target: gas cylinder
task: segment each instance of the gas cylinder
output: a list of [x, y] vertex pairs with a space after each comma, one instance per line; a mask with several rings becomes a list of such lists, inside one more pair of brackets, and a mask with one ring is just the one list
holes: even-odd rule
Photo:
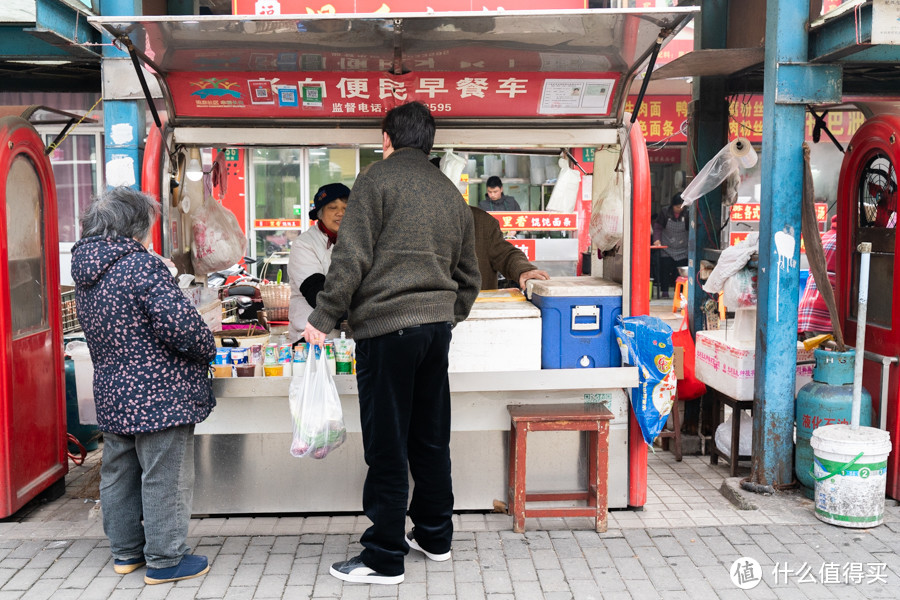
[[[795, 422], [796, 426], [795, 467], [797, 478], [808, 490], [808, 496], [815, 487], [815, 481], [811, 473], [813, 465], [813, 451], [810, 445], [813, 430], [822, 426], [836, 424], [849, 424], [851, 420], [855, 351], [839, 352], [816, 349], [814, 353], [816, 361], [812, 381], [799, 390], [796, 402]], [[861, 396], [860, 426], [870, 426], [872, 417], [872, 404], [870, 395], [863, 387]]]

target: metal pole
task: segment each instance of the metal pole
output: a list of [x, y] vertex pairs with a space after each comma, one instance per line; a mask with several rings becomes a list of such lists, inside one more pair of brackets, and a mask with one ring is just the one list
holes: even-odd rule
[[867, 242], [859, 243], [858, 250], [860, 254], [860, 271], [857, 320], [857, 336], [856, 340], [853, 389], [851, 419], [851, 430], [859, 430], [859, 425], [861, 405], [861, 398], [864, 358], [865, 335], [870, 267], [870, 257], [872, 244]]

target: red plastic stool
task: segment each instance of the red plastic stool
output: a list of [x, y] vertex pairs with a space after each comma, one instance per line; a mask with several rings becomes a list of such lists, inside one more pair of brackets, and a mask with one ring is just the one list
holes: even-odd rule
[[676, 279], [673, 300], [672, 312], [678, 312], [681, 308], [681, 295], [683, 294], [687, 297], [688, 278], [684, 276], [678, 276]]
[[[513, 529], [517, 534], [525, 531], [525, 517], [590, 517], [594, 519], [596, 532], [605, 532], [607, 528], [608, 486], [608, 463], [609, 423], [614, 416], [603, 404], [531, 404], [527, 405], [511, 405], [507, 407], [512, 422], [509, 445], [509, 512], [514, 516]], [[526, 464], [527, 434], [531, 431], [589, 431], [588, 490], [579, 492], [526, 493]], [[526, 509], [526, 503], [533, 501], [560, 501], [578, 500], [587, 502], [587, 506]]]

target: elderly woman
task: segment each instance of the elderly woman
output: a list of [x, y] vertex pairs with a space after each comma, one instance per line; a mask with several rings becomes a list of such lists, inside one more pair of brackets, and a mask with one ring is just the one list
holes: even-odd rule
[[99, 428], [104, 434], [100, 492], [104, 530], [109, 540], [116, 573], [129, 573], [146, 564], [145, 583], [155, 584], [196, 577], [209, 571], [207, 557], [190, 554], [186, 541], [191, 510], [194, 474], [194, 425], [207, 417], [215, 405], [208, 371], [216, 350], [212, 333], [178, 286], [162, 259], [148, 252], [150, 230], [159, 215], [159, 205], [153, 198], [128, 187], [111, 188], [92, 203], [82, 217], [82, 239], [72, 248], [72, 275], [76, 285], [76, 307], [94, 366], [93, 388]]
[[331, 183], [319, 188], [314, 197], [314, 207], [308, 216], [318, 223], [298, 237], [292, 244], [288, 265], [288, 273], [291, 287], [289, 340], [293, 343], [301, 339], [308, 317], [316, 306], [316, 295], [324, 288], [325, 276], [330, 266], [332, 250], [337, 238], [337, 234], [346, 209], [350, 190], [346, 185], [339, 183]]

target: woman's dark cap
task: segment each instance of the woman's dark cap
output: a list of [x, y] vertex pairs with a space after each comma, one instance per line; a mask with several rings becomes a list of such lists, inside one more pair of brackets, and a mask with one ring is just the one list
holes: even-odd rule
[[314, 208], [309, 211], [309, 218], [313, 220], [318, 219], [318, 210], [336, 200], [342, 199], [348, 200], [351, 190], [347, 186], [341, 183], [332, 183], [320, 187], [317, 191], [314, 197]]

